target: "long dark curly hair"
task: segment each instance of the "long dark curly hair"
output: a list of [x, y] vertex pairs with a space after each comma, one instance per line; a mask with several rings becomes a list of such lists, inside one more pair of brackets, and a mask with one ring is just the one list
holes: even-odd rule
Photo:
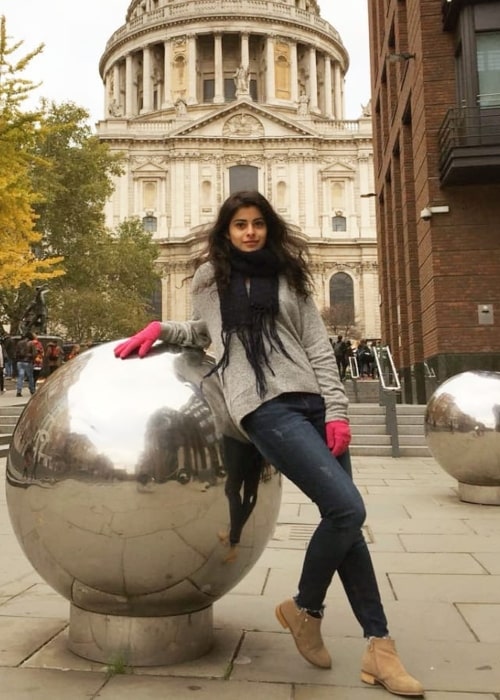
[[205, 233], [207, 239], [205, 248], [195, 262], [195, 268], [207, 261], [212, 263], [214, 270], [214, 279], [220, 291], [228, 287], [231, 275], [230, 258], [230, 241], [228, 236], [229, 226], [239, 208], [253, 206], [258, 208], [267, 225], [266, 247], [276, 254], [289, 285], [300, 295], [307, 296], [311, 293], [313, 285], [308, 265], [307, 243], [291, 230], [289, 226], [263, 195], [256, 191], [239, 191], [229, 196], [221, 206], [216, 221]]

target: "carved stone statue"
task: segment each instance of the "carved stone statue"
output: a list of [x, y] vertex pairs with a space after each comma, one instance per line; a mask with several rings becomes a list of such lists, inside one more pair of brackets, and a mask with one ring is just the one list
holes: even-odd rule
[[307, 116], [309, 112], [309, 98], [305, 92], [302, 92], [299, 97], [297, 111], [298, 116]]
[[236, 93], [237, 95], [249, 93], [249, 73], [248, 68], [246, 68], [241, 64], [233, 76], [236, 88]]
[[20, 329], [21, 335], [30, 331], [40, 334], [47, 334], [47, 321], [48, 317], [47, 306], [45, 300], [45, 296], [48, 290], [45, 285], [35, 287], [36, 293], [35, 298], [28, 306], [24, 312], [20, 325]]
[[371, 109], [371, 101], [370, 99], [366, 105], [361, 104], [362, 112], [362, 117], [371, 117], [372, 112]]
[[121, 106], [118, 101], [114, 98], [113, 98], [110, 103], [108, 109], [109, 115], [113, 117], [121, 117], [122, 115], [122, 110]]
[[184, 117], [187, 113], [187, 106], [185, 100], [181, 98], [178, 98], [175, 103], [175, 109], [177, 118], [178, 117]]

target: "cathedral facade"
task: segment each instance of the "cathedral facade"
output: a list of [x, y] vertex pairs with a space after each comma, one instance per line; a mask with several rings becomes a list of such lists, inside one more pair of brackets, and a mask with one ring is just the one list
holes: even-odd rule
[[350, 334], [351, 329], [368, 338], [380, 338], [376, 227], [373, 194], [373, 156], [370, 105], [363, 106], [359, 120], [345, 120], [344, 82], [350, 59], [337, 30], [322, 18], [316, 0], [158, 0], [131, 0], [124, 24], [110, 37], [99, 64], [105, 90], [105, 118], [96, 125], [99, 138], [125, 157], [125, 173], [116, 180], [114, 193], [106, 207], [106, 223], [111, 229], [127, 218], [138, 217], [160, 246], [159, 264], [162, 271], [161, 318], [181, 320], [190, 316], [189, 282], [202, 233], [217, 215], [218, 208], [230, 193], [242, 189], [258, 189], [308, 243], [314, 276], [316, 302], [335, 331]]

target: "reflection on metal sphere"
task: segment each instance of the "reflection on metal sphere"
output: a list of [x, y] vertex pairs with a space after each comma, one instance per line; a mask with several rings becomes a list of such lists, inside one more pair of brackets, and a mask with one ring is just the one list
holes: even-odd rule
[[459, 482], [459, 495], [462, 500], [477, 503], [500, 505], [500, 373], [484, 371], [468, 371], [452, 377], [439, 386], [428, 402], [425, 418], [425, 432], [428, 445], [437, 462], [452, 476]]
[[[143, 665], [174, 662], [200, 656], [212, 644], [211, 605], [243, 579], [262, 553], [274, 529], [280, 503], [281, 485], [279, 474], [270, 466], [263, 467], [256, 505], [244, 527], [236, 558], [227, 561], [227, 546], [219, 534], [229, 529], [229, 508], [225, 492], [226, 466], [222, 458], [220, 432], [229, 430], [218, 378], [203, 379], [214, 362], [201, 351], [157, 344], [148, 357], [117, 360], [113, 354], [114, 342], [86, 351], [60, 368], [46, 381], [27, 404], [15, 429], [7, 462], [7, 502], [14, 530], [31, 564], [50, 585], [71, 602], [70, 647], [78, 654], [106, 662], [111, 651], [108, 641], [113, 635], [130, 664]], [[164, 640], [157, 629], [153, 649], [146, 641], [155, 625], [163, 626]], [[200, 624], [197, 629], [193, 621], [198, 612]]]

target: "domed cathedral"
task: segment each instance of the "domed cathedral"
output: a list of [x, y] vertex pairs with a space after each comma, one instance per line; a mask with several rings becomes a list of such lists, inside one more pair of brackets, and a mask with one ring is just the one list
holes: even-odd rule
[[200, 237], [229, 193], [243, 189], [256, 189], [266, 196], [278, 211], [308, 241], [316, 285], [316, 300], [320, 309], [329, 309], [330, 319], [339, 328], [354, 327], [365, 337], [378, 338], [380, 333], [375, 211], [373, 199], [373, 161], [370, 104], [360, 108], [360, 119], [344, 120], [344, 79], [350, 60], [337, 30], [321, 17], [318, 2], [309, 0], [131, 0], [124, 24], [110, 37], [99, 65], [105, 89], [105, 118], [97, 124], [97, 134], [114, 151], [125, 153], [126, 167], [106, 208], [106, 224], [112, 228], [128, 217], [139, 217], [159, 244], [162, 275], [161, 313], [164, 320], [190, 317], [189, 285], [185, 280], [193, 273], [193, 260], [200, 248]]

